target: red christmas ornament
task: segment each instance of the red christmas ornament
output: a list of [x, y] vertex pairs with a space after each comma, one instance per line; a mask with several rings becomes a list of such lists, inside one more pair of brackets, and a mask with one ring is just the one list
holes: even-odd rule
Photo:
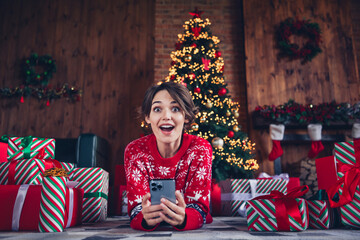
[[196, 43], [192, 43], [190, 46], [194, 48], [198, 47], [197, 46], [197, 44]]
[[196, 75], [194, 73], [190, 73], [189, 76], [189, 77], [191, 80], [195, 79]]
[[171, 61], [171, 66], [175, 65], [177, 63], [175, 61]]
[[222, 89], [219, 89], [218, 94], [220, 96], [224, 96], [227, 92], [228, 91], [224, 88], [220, 88]]
[[175, 75], [171, 75], [170, 78], [172, 80], [174, 80], [176, 78]]
[[199, 93], [201, 92], [201, 89], [198, 87], [197, 86], [194, 90], [194, 92]]
[[215, 56], [217, 58], [222, 56], [220, 55], [222, 55], [220, 51], [216, 51]]
[[24, 97], [22, 95], [20, 101], [22, 103], [24, 103]]
[[175, 48], [176, 50], [180, 50], [182, 46], [182, 42], [179, 42], [175, 44]]
[[232, 138], [234, 136], [234, 132], [230, 130], [231, 131], [229, 131], [227, 136], [230, 138]]
[[49, 98], [46, 103], [46, 106], [50, 106], [50, 103]]

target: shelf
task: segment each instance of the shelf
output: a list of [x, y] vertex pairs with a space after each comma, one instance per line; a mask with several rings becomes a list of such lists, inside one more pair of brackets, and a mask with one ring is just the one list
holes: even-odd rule
[[[253, 128], [258, 130], [261, 129], [269, 129], [269, 125], [272, 124], [279, 124], [278, 122], [265, 119], [257, 112], [253, 112], [252, 116], [253, 122]], [[352, 128], [353, 123], [348, 123], [341, 121], [337, 121], [339, 122], [331, 122], [327, 125], [323, 125], [323, 130], [347, 130]], [[283, 124], [285, 125], [285, 129], [307, 129], [307, 124], [302, 124], [302, 125], [295, 123], [290, 123], [288, 124]]]

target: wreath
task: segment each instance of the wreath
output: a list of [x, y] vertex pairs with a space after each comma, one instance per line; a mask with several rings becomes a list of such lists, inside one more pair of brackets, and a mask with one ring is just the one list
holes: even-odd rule
[[[316, 23], [310, 22], [310, 20], [301, 20], [289, 18], [284, 21], [280, 23], [277, 31], [276, 32], [276, 36], [277, 46], [280, 50], [279, 57], [286, 57], [291, 60], [298, 59], [302, 59], [302, 64], [310, 61], [317, 55], [322, 52], [320, 47], [321, 37], [321, 33], [319, 25]], [[290, 41], [290, 37], [293, 35], [301, 36], [308, 39], [301, 48], [298, 44], [292, 43]]]
[[39, 56], [35, 53], [32, 53], [30, 57], [25, 59], [23, 66], [23, 72], [25, 80], [25, 85], [32, 85], [36, 86], [39, 85], [46, 86], [48, 85], [48, 81], [52, 78], [52, 74], [56, 72], [56, 67], [55, 60], [50, 56], [49, 55]]
[[48, 106], [50, 105], [50, 101], [61, 98], [63, 97], [72, 102], [80, 101], [82, 95], [82, 91], [72, 86], [65, 84], [61, 87], [52, 88], [48, 87], [48, 82], [56, 71], [56, 67], [55, 60], [49, 55], [40, 56], [40, 58], [37, 53], [32, 53], [29, 58], [25, 58], [22, 65], [21, 72], [24, 77], [24, 84], [13, 88], [8, 87], [0, 88], [0, 98], [5, 98], [20, 97], [20, 102], [24, 104], [24, 97], [32, 97], [36, 98], [40, 100], [47, 100], [46, 105]]

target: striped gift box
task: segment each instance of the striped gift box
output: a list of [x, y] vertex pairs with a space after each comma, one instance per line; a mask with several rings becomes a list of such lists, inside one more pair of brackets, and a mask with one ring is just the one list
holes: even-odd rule
[[246, 211], [245, 206], [247, 201], [257, 196], [269, 194], [273, 190], [277, 190], [283, 193], [287, 193], [287, 185], [288, 181], [283, 179], [268, 179], [231, 179], [220, 182], [219, 186], [220, 185], [222, 192], [221, 196], [222, 212], [223, 215], [239, 216], [246, 216]]
[[[275, 199], [258, 199], [248, 201], [247, 208], [246, 207], [247, 214], [248, 231], [279, 231], [278, 223], [276, 217]], [[301, 217], [301, 221], [299, 222], [295, 220], [292, 216], [288, 215], [290, 226], [290, 231], [300, 231], [308, 229], [308, 213], [306, 200], [299, 198], [295, 198]]]
[[106, 220], [107, 216], [107, 211], [109, 180], [109, 174], [104, 170], [100, 168], [74, 168], [70, 173], [69, 180], [78, 182], [75, 188], [80, 188], [84, 190], [83, 208], [82, 217], [82, 222], [97, 222]]
[[127, 192], [125, 189], [122, 193], [122, 203], [121, 207], [122, 205], [121, 215], [124, 216], [128, 215], [128, 201]]
[[307, 200], [308, 205], [309, 217], [309, 227], [315, 229], [330, 229], [331, 227], [330, 214], [330, 206], [328, 201], [320, 200]]
[[55, 139], [41, 139], [34, 137], [30, 140], [30, 143], [26, 143], [30, 145], [30, 155], [24, 154], [26, 147], [23, 146], [23, 142], [26, 137], [10, 137], [8, 140], [8, 150], [7, 152], [8, 156], [8, 160], [12, 160], [27, 159], [33, 158], [50, 159], [48, 158], [54, 159], [55, 155]]
[[[0, 163], [0, 185], [4, 185], [9, 184], [9, 169], [11, 174], [13, 170], [13, 176], [13, 184], [19, 185], [22, 184], [40, 184], [43, 182], [43, 178], [42, 173], [46, 170], [45, 165], [45, 160], [39, 159], [33, 158], [35, 159], [23, 160], [16, 160]], [[64, 163], [60, 162], [64, 169], [68, 170], [68, 171], [74, 168], [74, 164], [68, 163]]]
[[[348, 204], [346, 204], [340, 207], [341, 220], [343, 224], [349, 226], [353, 227], [360, 228], [360, 191], [359, 184], [356, 188], [355, 194], [353, 200]], [[354, 148], [354, 144], [353, 140], [348, 142], [343, 142], [335, 143], [335, 150], [334, 148], [336, 162], [337, 166], [337, 174], [339, 179], [345, 175], [341, 170], [341, 166], [345, 164], [351, 166], [356, 164], [355, 152]], [[339, 193], [342, 194], [342, 189], [340, 189]]]

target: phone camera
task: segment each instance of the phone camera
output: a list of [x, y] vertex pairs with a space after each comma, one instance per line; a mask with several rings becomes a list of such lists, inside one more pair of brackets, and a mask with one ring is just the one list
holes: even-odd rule
[[157, 190], [161, 191], [163, 187], [161, 182], [154, 182], [152, 183], [151, 184], [151, 190], [153, 191], [157, 191]]

